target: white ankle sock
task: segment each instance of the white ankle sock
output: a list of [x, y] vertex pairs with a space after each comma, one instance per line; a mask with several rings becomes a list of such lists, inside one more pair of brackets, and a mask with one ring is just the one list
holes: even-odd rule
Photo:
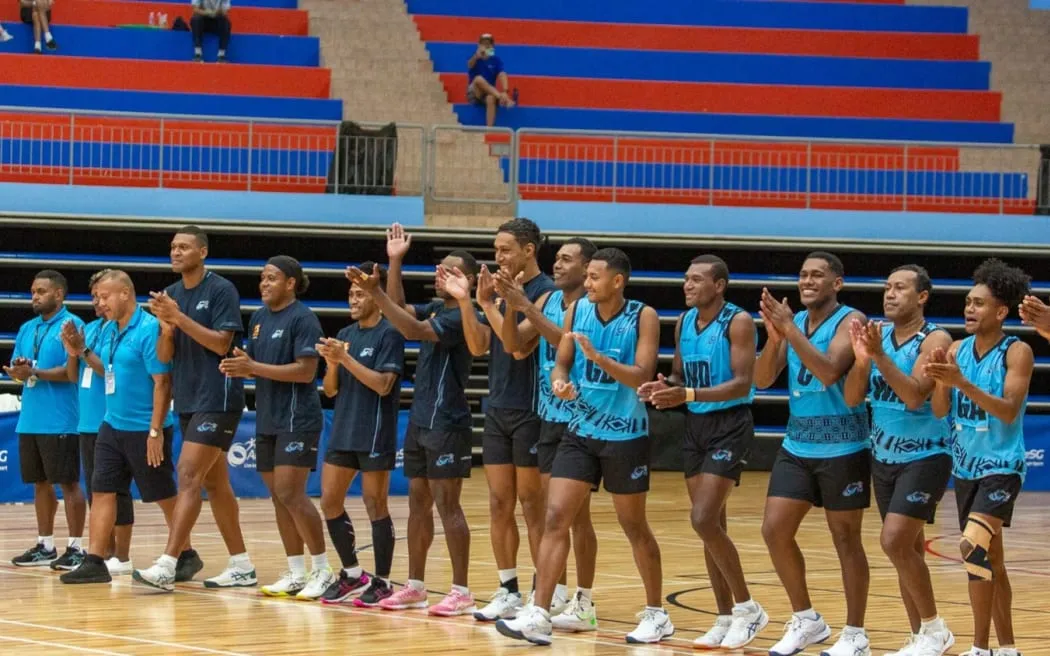
[[592, 589], [579, 587], [577, 589], [577, 593], [580, 597], [581, 601], [585, 602], [588, 604], [593, 604], [592, 595]]
[[329, 563], [327, 553], [323, 553], [318, 555], [311, 555], [312, 570], [316, 570], [329, 568]]
[[74, 549], [81, 550], [85, 548], [83, 545], [83, 537], [69, 537], [67, 543], [68, 541], [68, 547]]
[[177, 558], [164, 554], [157, 560], [157, 564], [163, 567], [170, 572], [174, 572], [176, 568], [177, 564]]
[[795, 612], [794, 615], [799, 618], [814, 621], [818, 620], [820, 616], [813, 608], [809, 608], [802, 611]]
[[927, 621], [922, 621], [919, 632], [922, 633], [943, 631], [946, 627], [943, 619], [939, 616], [937, 616]]
[[735, 604], [733, 610], [739, 610], [747, 612], [756, 612], [759, 608], [757, 603], [752, 599], [748, 599], [748, 600]]
[[50, 32], [48, 31], [49, 32], [45, 32], [44, 37], [45, 42], [49, 42], [53, 40], [53, 38]]
[[469, 588], [466, 586], [452, 585], [452, 590], [457, 591], [463, 596], [469, 595]]
[[425, 585], [422, 580], [408, 579], [406, 583], [407, 587], [411, 588], [417, 591], [425, 591]]
[[733, 617], [732, 615], [718, 615], [715, 619], [715, 625], [728, 627], [732, 623]]
[[245, 569], [251, 569], [252, 565], [249, 555], [246, 553], [235, 554], [231, 555], [229, 560], [230, 564]]
[[287, 559], [289, 569], [293, 576], [297, 578], [305, 578], [306, 572], [305, 555], [298, 555], [296, 556], [288, 556]]
[[38, 544], [42, 544], [46, 551], [53, 551], [55, 548], [55, 544], [53, 535], [49, 536], [38, 536]]
[[516, 568], [510, 568], [508, 569], [502, 569], [498, 571], [500, 583], [505, 583], [513, 579], [517, 578], [517, 572]]
[[343, 570], [350, 579], [358, 578], [362, 575], [363, 571], [362, 567], [358, 565], [354, 567], [348, 568], [343, 568]]
[[856, 627], [847, 625], [843, 627], [842, 632], [844, 635], [857, 634], [866, 635], [866, 630], [862, 627]]
[[558, 583], [556, 586], [554, 594], [554, 598], [561, 600], [566, 600], [568, 597], [568, 590], [567, 585]]

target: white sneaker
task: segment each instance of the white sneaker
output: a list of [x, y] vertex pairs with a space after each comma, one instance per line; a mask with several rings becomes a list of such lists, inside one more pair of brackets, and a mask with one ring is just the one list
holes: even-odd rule
[[321, 597], [330, 586], [336, 581], [336, 577], [333, 571], [329, 566], [322, 568], [316, 568], [311, 571], [307, 577], [305, 586], [295, 596], [296, 600], [307, 601], [313, 601]]
[[134, 570], [133, 564], [131, 560], [125, 561], [121, 561], [115, 556], [105, 561], [105, 564], [111, 576], [130, 575]]
[[253, 566], [249, 563], [247, 567], [245, 568], [235, 564], [230, 560], [225, 570], [213, 577], [204, 580], [203, 585], [206, 588], [221, 588], [244, 587], [251, 587], [257, 584], [256, 572]]
[[724, 649], [739, 649], [752, 642], [757, 635], [768, 625], [769, 619], [768, 615], [758, 603], [752, 601], [753, 610], [746, 610], [734, 608], [731, 625], [725, 637], [720, 646]]
[[550, 610], [550, 615], [553, 617], [559, 615], [564, 612], [570, 603], [570, 600], [555, 593], [552, 599]]
[[904, 646], [900, 650], [893, 652], [888, 652], [883, 656], [914, 656], [914, 650], [916, 646], [917, 634], [911, 634], [908, 638]]
[[636, 615], [641, 619], [638, 627], [626, 635], [626, 642], [636, 644], [656, 643], [674, 634], [675, 630], [666, 611], [647, 608]]
[[[955, 638], [951, 631], [946, 629], [942, 631], [920, 632], [915, 638], [911, 649], [910, 656], [941, 656], [951, 648], [955, 642]], [[1001, 656], [1008, 656], [1001, 650], [997, 653]]]
[[501, 619], [513, 619], [523, 606], [521, 593], [510, 593], [506, 588], [501, 587], [492, 597], [488, 604], [473, 613], [475, 619], [481, 621], [493, 621]]
[[827, 625], [823, 617], [818, 615], [816, 620], [805, 619], [792, 615], [791, 619], [786, 623], [783, 637], [769, 649], [769, 656], [793, 656], [811, 645], [824, 642], [831, 636], [831, 629]]
[[838, 640], [828, 649], [821, 652], [821, 656], [871, 656], [870, 643], [868, 637], [864, 631], [854, 631], [847, 634], [844, 630], [839, 636]]
[[9, 41], [13, 39], [14, 37], [4, 29], [0, 28], [0, 43]]
[[158, 589], [170, 592], [174, 590], [175, 574], [174, 569], [170, 569], [155, 562], [151, 567], [145, 570], [134, 570], [132, 573], [133, 580]]
[[1000, 648], [992, 650], [993, 656], [1021, 656], [1021, 652], [1015, 648]]
[[596, 616], [596, 607], [592, 602], [583, 600], [578, 592], [559, 615], [551, 615], [551, 622], [554, 628], [561, 631], [574, 632], [596, 631], [598, 627]]
[[728, 633], [733, 620], [732, 616], [718, 616], [713, 626], [704, 634], [696, 638], [693, 643], [694, 648], [707, 649], [718, 649], [720, 648]]
[[513, 619], [501, 619], [496, 622], [496, 629], [502, 635], [519, 640], [524, 640], [537, 645], [550, 645], [552, 641], [552, 624], [548, 612], [534, 605], [528, 605]]
[[261, 586], [260, 591], [263, 595], [271, 597], [293, 597], [306, 587], [306, 578], [298, 576], [289, 571], [283, 574], [279, 580], [270, 585]]

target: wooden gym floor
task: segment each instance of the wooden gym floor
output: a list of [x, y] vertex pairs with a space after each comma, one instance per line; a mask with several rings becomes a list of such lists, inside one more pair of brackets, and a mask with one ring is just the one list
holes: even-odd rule
[[[127, 576], [108, 586], [63, 586], [52, 571], [10, 567], [8, 558], [27, 548], [35, 537], [32, 505], [0, 506], [0, 577], [4, 601], [0, 603], [0, 653], [37, 654], [356, 654], [455, 653], [468, 650], [476, 654], [520, 653], [526, 647], [467, 617], [449, 620], [429, 617], [422, 611], [395, 613], [263, 598], [254, 590], [205, 591], [198, 583], [182, 584], [170, 595], [133, 585]], [[699, 540], [690, 529], [685, 487], [679, 474], [656, 473], [649, 499], [649, 518], [662, 549], [666, 603], [678, 632], [660, 646], [631, 647], [622, 642], [644, 600], [628, 545], [620, 532], [607, 495], [595, 495], [593, 506], [599, 549], [595, 597], [601, 625], [597, 634], [557, 634], [551, 654], [692, 654], [691, 640], [710, 626], [713, 609]], [[1006, 543], [1014, 595], [1014, 613], [1018, 644], [1027, 656], [1050, 655], [1050, 566], [1047, 556], [1048, 494], [1022, 494]], [[767, 473], [748, 473], [730, 501], [730, 531], [738, 546], [753, 595], [770, 612], [771, 624], [746, 651], [762, 654], [779, 636], [790, 610], [761, 539], [760, 528]], [[971, 626], [964, 571], [955, 559], [957, 536], [954, 497], [948, 492], [937, 521], [928, 531], [930, 564], [941, 611], [958, 637], [953, 654], [969, 648]], [[867, 625], [875, 654], [900, 648], [907, 634], [906, 616], [898, 595], [896, 574], [878, 547], [879, 519], [873, 507], [864, 526], [865, 543], [872, 569]], [[839, 569], [821, 513], [813, 512], [798, 536], [806, 556], [813, 602], [837, 632], [845, 616]], [[465, 488], [464, 504], [472, 531], [471, 587], [480, 602], [496, 588], [498, 580], [489, 542], [487, 493], [483, 473], [477, 469]], [[262, 583], [271, 582], [284, 568], [284, 557], [268, 500], [242, 501], [242, 525]], [[147, 567], [160, 552], [167, 534], [157, 507], [138, 504], [132, 557], [138, 567]], [[205, 576], [221, 571], [227, 556], [206, 504], [193, 539], [205, 562]], [[450, 573], [442, 537], [436, 537], [428, 565], [427, 587], [433, 591], [448, 590]], [[364, 545], [369, 541], [368, 524], [359, 500], [348, 499], [347, 505]], [[405, 536], [406, 499], [394, 498], [390, 505], [399, 536]], [[531, 572], [522, 521], [519, 575], [526, 586]], [[394, 581], [404, 580], [407, 552], [400, 540], [394, 563]], [[56, 542], [64, 548], [65, 528], [60, 509]], [[370, 569], [373, 556], [366, 550], [361, 563]], [[570, 561], [570, 591], [575, 585]]]

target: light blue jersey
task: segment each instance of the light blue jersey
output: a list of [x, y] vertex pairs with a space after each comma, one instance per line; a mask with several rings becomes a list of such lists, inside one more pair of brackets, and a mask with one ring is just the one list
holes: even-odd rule
[[[570, 376], [578, 391], [573, 414], [568, 429], [577, 436], [610, 441], [624, 441], [648, 435], [648, 419], [647, 412], [635, 389], [622, 385], [597, 365], [586, 358], [578, 345], [575, 350], [575, 358]], [[640, 314], [646, 305], [638, 301], [628, 300], [618, 314], [605, 323], [599, 315], [597, 306], [584, 297], [577, 301], [573, 321], [573, 331], [587, 336], [596, 350], [609, 358], [626, 365], [634, 365], [638, 340]]]
[[[695, 307], [685, 313], [681, 325], [678, 346], [682, 364], [685, 386], [689, 388], [704, 388], [713, 387], [732, 380], [730, 325], [735, 316], [744, 310], [731, 303], [725, 302], [716, 318], [702, 329], [698, 330], [699, 311]], [[692, 402], [687, 404], [688, 410], [695, 414], [705, 414], [752, 402], [755, 394], [754, 385], [746, 396], [726, 401], [710, 402]], [[757, 346], [757, 330], [754, 338]]]
[[[791, 454], [801, 458], [836, 458], [869, 448], [869, 431], [867, 411], [863, 403], [853, 408], [848, 407], [844, 398], [845, 375], [830, 387], [826, 386], [804, 366], [794, 349], [789, 344], [787, 351], [789, 398], [790, 415], [783, 446]], [[854, 309], [840, 304], [825, 320], [810, 333], [808, 328], [808, 310], [795, 314], [794, 323], [806, 335], [817, 350], [826, 354], [840, 324]]]
[[[92, 371], [82, 357], [79, 361], [78, 377], [79, 397], [79, 434], [92, 434], [97, 433], [104, 419], [106, 406], [105, 401], [105, 376]], [[84, 329], [85, 346], [98, 356], [101, 348], [106, 320], [99, 318], [86, 325]]]
[[[1026, 453], [1023, 434], [1023, 412], [1018, 415], [1013, 423], [1006, 424], [985, 411], [957, 389], [952, 389], [953, 447], [953, 475], [959, 478], [972, 480], [994, 475], [1020, 475], [1023, 481], [1026, 472], [1025, 461]], [[980, 389], [991, 395], [1002, 397], [1005, 384], [1007, 350], [1019, 338], [1005, 335], [1000, 342], [981, 357], [977, 355], [974, 335], [961, 342], [955, 355], [957, 363], [963, 375]]]
[[[909, 410], [883, 377], [877, 366], [873, 364], [869, 378], [869, 401], [872, 408], [872, 430], [873, 456], [876, 460], [888, 464], [906, 463], [937, 455], [949, 453], [950, 423], [945, 419], [938, 419], [933, 413], [929, 399], [917, 410]], [[892, 324], [882, 327], [882, 347], [888, 358], [903, 372], [910, 375], [919, 356], [922, 344], [927, 336], [940, 329], [928, 321], [913, 337], [902, 344], [897, 345]]]
[[[543, 421], [554, 423], [568, 423], [571, 417], [571, 403], [558, 398], [554, 396], [551, 384], [551, 374], [555, 366], [558, 345], [549, 343], [547, 339], [541, 336], [538, 346], [538, 414]], [[543, 315], [550, 321], [559, 327], [563, 326], [565, 310], [563, 303], [563, 291], [555, 290], [547, 296], [542, 309]]]

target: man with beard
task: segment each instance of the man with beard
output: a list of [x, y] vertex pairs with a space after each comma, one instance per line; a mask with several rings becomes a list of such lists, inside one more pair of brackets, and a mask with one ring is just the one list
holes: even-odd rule
[[[87, 504], [80, 486], [79, 441], [79, 407], [76, 380], [70, 378], [69, 357], [61, 340], [61, 330], [66, 323], [71, 323], [78, 332], [84, 323], [64, 306], [67, 289], [66, 277], [54, 270], [42, 270], [34, 277], [31, 287], [32, 309], [36, 317], [22, 325], [17, 334], [11, 363], [3, 369], [16, 382], [22, 384], [22, 404], [16, 428], [19, 438], [19, 461], [23, 483], [34, 484], [34, 501], [38, 531], [37, 544], [10, 561], [17, 566], [27, 567], [52, 565], [54, 569], [72, 570], [79, 566], [84, 556], [83, 534]], [[68, 532], [68, 546], [60, 558], [55, 547], [53, 527], [58, 504], [54, 489], [55, 484], [62, 489]]]

